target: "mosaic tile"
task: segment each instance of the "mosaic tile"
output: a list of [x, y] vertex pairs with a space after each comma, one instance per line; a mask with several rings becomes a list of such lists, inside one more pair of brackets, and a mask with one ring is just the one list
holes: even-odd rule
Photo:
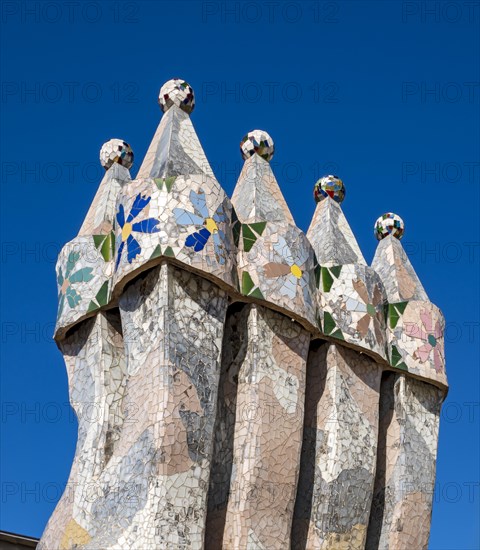
[[366, 545], [366, 549], [385, 548], [411, 548], [427, 550], [432, 509], [432, 499], [435, 483], [435, 469], [437, 449], [440, 408], [443, 398], [442, 391], [430, 384], [394, 372], [386, 374], [382, 380], [381, 391], [379, 438], [379, 455]]
[[[226, 347], [222, 363], [222, 372], [228, 372], [228, 380], [221, 378], [223, 389], [219, 406], [224, 413], [219, 422], [229, 421], [234, 433], [231, 441], [222, 437], [223, 431], [216, 436], [214, 456], [229, 456], [230, 464], [219, 461], [215, 463], [210, 484], [210, 509], [212, 516], [207, 526], [206, 547], [241, 548], [288, 548], [299, 467], [302, 434], [306, 363], [310, 339], [309, 333], [285, 316], [256, 305], [247, 305], [238, 315], [230, 319], [229, 330], [234, 332], [226, 333], [227, 343], [236, 333], [252, 335], [233, 351]], [[227, 410], [233, 406], [227, 400], [232, 378], [235, 382], [235, 410]], [[226, 517], [222, 537], [217, 525], [222, 512]], [[235, 417], [235, 422], [227, 420], [230, 415]]]
[[116, 163], [128, 169], [132, 168], [134, 157], [132, 149], [128, 143], [119, 139], [111, 139], [103, 145], [100, 151], [100, 161], [102, 166], [107, 170]]
[[392, 235], [400, 240], [403, 236], [404, 232], [404, 223], [401, 217], [393, 213], [389, 212], [379, 217], [375, 223], [374, 230], [374, 235], [376, 236], [377, 240], [381, 240], [387, 236]]
[[[202, 175], [177, 176], [171, 183], [170, 192], [166, 186], [160, 189], [153, 178], [138, 179], [122, 189], [117, 203], [117, 214], [120, 218], [116, 228], [116, 260], [114, 282], [121, 289], [124, 280], [132, 273], [150, 265], [151, 258], [171, 257], [191, 268], [201, 271], [237, 289], [237, 280], [235, 250], [231, 225], [232, 208], [228, 198], [215, 179]], [[144, 207], [137, 212], [135, 208], [136, 201]], [[128, 222], [129, 217], [132, 210], [137, 216]], [[125, 218], [125, 224], [131, 224], [122, 227], [122, 214]]]
[[328, 196], [318, 202], [309, 228], [307, 232], [307, 235], [315, 251], [317, 258], [319, 264], [323, 266], [336, 266], [346, 264], [359, 264], [366, 265], [366, 262], [350, 227], [342, 211], [340, 204]]
[[234, 241], [238, 248], [237, 266], [242, 293], [250, 297], [262, 299], [278, 305], [315, 323], [315, 306], [314, 253], [304, 233], [297, 228], [269, 164], [260, 154], [256, 153], [246, 159], [231, 200], [235, 211], [233, 221]]
[[273, 140], [267, 132], [260, 130], [254, 130], [247, 133], [242, 140], [240, 144], [240, 149], [243, 159], [246, 160], [256, 154], [268, 162], [273, 158], [274, 152], [274, 144]]
[[339, 203], [343, 202], [346, 193], [344, 185], [341, 179], [333, 175], [328, 175], [319, 179], [314, 186], [314, 198], [317, 203], [328, 197]]
[[[79, 232], [78, 236], [68, 243], [60, 252], [56, 267], [58, 292], [58, 301], [57, 320], [55, 331], [57, 337], [64, 333], [73, 323], [77, 322], [93, 311], [108, 303], [110, 296], [113, 271], [115, 208], [117, 196], [123, 186], [131, 178], [128, 169], [116, 160], [107, 170]], [[111, 140], [102, 147], [102, 151], [113, 142], [125, 143], [121, 140]]]
[[391, 234], [379, 241], [372, 266], [383, 280], [388, 300], [387, 345], [387, 356], [391, 365], [400, 368], [425, 379], [434, 381], [444, 386], [448, 385], [445, 370], [444, 341], [445, 322], [441, 311], [431, 303], [398, 238]]
[[[346, 192], [343, 183], [337, 176], [326, 176], [315, 183], [314, 193], [317, 200], [317, 206], [307, 235], [314, 249], [318, 265], [317, 289], [316, 298], [319, 308], [317, 316], [319, 327], [323, 334], [369, 349], [380, 357], [386, 360], [385, 309], [387, 300], [381, 279], [373, 269], [367, 266], [356, 240], [341, 209], [339, 197], [343, 200]], [[319, 193], [322, 186], [326, 189], [333, 187], [330, 193]]]
[[125, 390], [126, 361], [119, 314], [101, 313], [77, 325], [59, 344], [64, 357], [68, 376], [70, 402], [78, 420], [78, 437], [76, 451], [66, 489], [47, 525], [38, 548], [87, 548], [93, 537], [95, 529], [101, 528], [99, 524], [93, 527], [92, 520], [92, 511], [98, 495], [104, 488], [99, 482], [99, 475], [112, 456], [112, 447], [117, 439], [125, 420], [125, 414], [121, 406]]
[[322, 549], [344, 548], [351, 550], [364, 550], [376, 469], [381, 371], [370, 358], [335, 344], [318, 342], [309, 352], [307, 368], [304, 432], [300, 471], [291, 538], [291, 549], [309, 548]]
[[168, 81], [161, 87], [158, 100], [159, 104], [164, 112], [167, 112], [169, 108], [174, 105], [189, 114], [193, 111], [195, 104], [194, 91], [188, 83], [181, 79], [176, 78]]
[[188, 113], [176, 105], [172, 105], [163, 116], [160, 122], [137, 175], [137, 179], [153, 178], [160, 187], [166, 186], [167, 191], [172, 182], [170, 178], [180, 175], [204, 174], [214, 179], [213, 172], [202, 148]]
[[129, 176], [134, 154], [124, 140], [111, 140], [102, 147], [100, 158], [106, 172], [77, 236], [62, 249], [57, 262], [58, 310], [55, 338], [67, 364], [70, 402], [78, 417], [78, 442], [68, 483], [37, 548], [83, 550], [145, 548], [196, 550], [201, 548], [300, 549], [428, 548], [440, 408], [447, 389], [444, 349], [445, 321], [439, 309], [431, 303], [400, 242], [404, 229], [403, 221], [391, 212], [380, 217], [374, 226], [378, 244], [372, 267], [368, 266], [341, 207], [346, 188], [338, 176], [326, 175], [314, 185], [316, 208], [307, 236], [297, 227], [269, 163], [274, 153], [273, 139], [263, 130], [250, 131], [240, 143], [244, 162], [231, 202], [214, 175], [190, 118], [195, 103], [194, 92], [184, 80], [174, 79], [161, 86], [159, 101], [163, 114], [135, 180]]

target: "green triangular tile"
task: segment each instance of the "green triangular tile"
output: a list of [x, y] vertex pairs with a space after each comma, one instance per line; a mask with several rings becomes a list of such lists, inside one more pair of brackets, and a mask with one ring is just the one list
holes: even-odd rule
[[340, 265], [338, 266], [334, 266], [330, 268], [331, 273], [337, 278], [338, 278], [341, 272], [342, 268], [342, 266]]
[[337, 339], [344, 340], [344, 337], [342, 331], [339, 329], [336, 330], [336, 331], [329, 335]]
[[92, 300], [89, 305], [88, 310], [87, 308], [87, 313], [97, 310], [100, 306], [98, 305]]
[[245, 252], [249, 252], [255, 243], [256, 241], [256, 239], [251, 240], [244, 237], [243, 241], [244, 243], [244, 250]]
[[243, 272], [242, 275], [242, 293], [246, 295], [248, 295], [252, 290], [255, 286], [251, 277], [249, 273], [247, 272]]
[[250, 296], [255, 297], [260, 299], [264, 299], [264, 297], [262, 293], [258, 287], [249, 294], [247, 295]]
[[262, 235], [265, 229], [266, 225], [267, 222], [257, 222], [249, 224], [248, 224], [251, 229], [260, 236]]
[[401, 302], [388, 305], [388, 313], [390, 328], [393, 329], [395, 328], [401, 315], [403, 314], [408, 303], [409, 302]]
[[107, 236], [105, 235], [93, 235], [93, 240], [96, 248], [99, 249], [103, 243]]
[[392, 346], [391, 358], [391, 362], [392, 366], [397, 366], [397, 365], [402, 358], [402, 356], [395, 345]]
[[114, 255], [114, 245], [115, 241], [113, 232], [110, 232], [105, 238], [100, 251], [105, 261], [107, 262], [113, 259]]
[[176, 178], [175, 176], [169, 176], [171, 177], [163, 178], [156, 178], [154, 179], [156, 186], [157, 184], [158, 189], [162, 191], [165, 187], [168, 193], [169, 192], [170, 192], [172, 188]]
[[98, 292], [97, 291], [96, 297], [95, 297], [99, 305], [101, 306], [106, 304], [108, 300], [108, 281], [105, 281]]
[[330, 335], [335, 329], [336, 328], [336, 324], [333, 318], [329, 312], [324, 312], [324, 332], [326, 335]]
[[166, 178], [165, 179], [165, 185], [167, 189], [168, 192], [170, 192], [176, 179], [176, 177], [175, 176], [171, 176]]
[[242, 225], [243, 233], [243, 237], [249, 239], [256, 239], [256, 236], [251, 229], [248, 224], [244, 224]]
[[171, 257], [175, 257], [175, 255], [172, 248], [169, 245], [165, 250], [164, 255], [167, 256]]
[[323, 291], [325, 292], [329, 292], [333, 283], [333, 278], [330, 273], [328, 269], [329, 268], [323, 267], [321, 268], [323, 287]]
[[161, 256], [162, 255], [162, 251], [160, 245], [157, 245], [153, 252], [152, 253], [150, 257], [150, 259], [153, 259]]
[[248, 224], [243, 224], [242, 227], [244, 250], [247, 252], [249, 252], [255, 243], [257, 239], [257, 237], [253, 232], [249, 226]]
[[388, 306], [388, 316], [389, 320], [390, 328], [393, 329], [395, 328], [397, 324], [399, 319], [399, 315], [395, 309], [394, 305], [390, 304]]

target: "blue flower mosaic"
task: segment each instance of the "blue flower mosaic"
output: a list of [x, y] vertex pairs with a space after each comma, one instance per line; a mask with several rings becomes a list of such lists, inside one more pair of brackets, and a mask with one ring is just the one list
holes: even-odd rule
[[132, 234], [133, 232], [144, 233], [154, 233], [159, 231], [157, 225], [161, 222], [154, 218], [149, 218], [132, 224], [133, 221], [149, 203], [152, 198], [138, 194], [135, 198], [129, 214], [125, 221], [125, 216], [124, 207], [120, 203], [116, 217], [117, 223], [121, 231], [120, 238], [121, 242], [118, 248], [115, 270], [117, 270], [122, 256], [123, 251], [126, 244], [127, 250], [127, 259], [130, 264], [141, 251], [141, 247], [139, 243]]
[[175, 208], [173, 211], [176, 221], [180, 225], [189, 226], [193, 225], [198, 227], [196, 231], [187, 236], [185, 243], [185, 247], [192, 248], [196, 252], [203, 250], [211, 237], [214, 244], [214, 253], [219, 264], [224, 265], [226, 258], [225, 233], [217, 225], [226, 222], [227, 218], [222, 205], [219, 206], [213, 216], [210, 215], [207, 208], [205, 193], [201, 188], [198, 193], [192, 190], [190, 193], [190, 200], [192, 204], [194, 212], [190, 212], [181, 208]]

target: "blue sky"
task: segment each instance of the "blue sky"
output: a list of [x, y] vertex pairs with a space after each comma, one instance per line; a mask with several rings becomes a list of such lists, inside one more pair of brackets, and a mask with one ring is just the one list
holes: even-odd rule
[[56, 312], [55, 258], [62, 245], [76, 235], [102, 176], [97, 154], [103, 142], [115, 136], [130, 142], [136, 155], [135, 174], [162, 114], [156, 102], [159, 86], [176, 75], [193, 85], [197, 103], [192, 119], [210, 162], [226, 191], [231, 194], [242, 164], [237, 145], [244, 134], [255, 127], [267, 130], [276, 142], [273, 168], [299, 228], [307, 229], [314, 210], [312, 187], [319, 175], [335, 172], [344, 180], [348, 194], [342, 206], [368, 262], [372, 259], [376, 244], [372, 232], [374, 220], [385, 211], [396, 211], [406, 222], [404, 246], [432, 301], [442, 309], [447, 321], [446, 350], [450, 392], [442, 413], [430, 550], [462, 550], [479, 548], [479, 321], [479, 108], [480, 102], [478, 2], [355, 1], [305, 2], [87, 2], [4, 2], [1, 7], [1, 105], [2, 113], [1, 140], [1, 343], [1, 529], [39, 537], [66, 482], [75, 448], [76, 422], [68, 406], [67, 380], [62, 357], [51, 338]]

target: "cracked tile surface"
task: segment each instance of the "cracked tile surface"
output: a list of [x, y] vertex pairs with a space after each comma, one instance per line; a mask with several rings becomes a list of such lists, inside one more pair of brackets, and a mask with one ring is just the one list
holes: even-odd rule
[[68, 485], [42, 536], [39, 549], [271, 549], [372, 549], [426, 548], [428, 544], [440, 407], [447, 387], [444, 352], [445, 321], [439, 309], [431, 303], [400, 242], [404, 229], [403, 221], [393, 212], [380, 217], [374, 228], [379, 243], [371, 268], [366, 262], [341, 207], [346, 188], [338, 176], [325, 176], [315, 184], [316, 209], [307, 236], [297, 227], [269, 163], [274, 153], [273, 141], [266, 131], [254, 130], [240, 143], [244, 162], [231, 202], [213, 173], [189, 116], [196, 104], [192, 87], [180, 78], [163, 85], [158, 98], [163, 115], [135, 180], [129, 174], [134, 152], [124, 140], [112, 139], [103, 146], [100, 157], [106, 172], [77, 236], [61, 250], [56, 269], [59, 304], [55, 337], [66, 362], [71, 403], [79, 419], [77, 447]]

